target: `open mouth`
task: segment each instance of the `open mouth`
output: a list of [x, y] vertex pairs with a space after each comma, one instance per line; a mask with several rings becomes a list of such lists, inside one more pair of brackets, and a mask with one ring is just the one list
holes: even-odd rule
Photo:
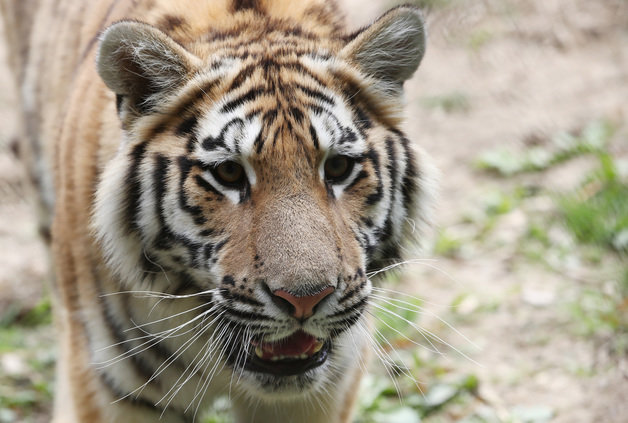
[[252, 341], [250, 356], [245, 365], [246, 369], [252, 371], [272, 374], [276, 376], [291, 376], [301, 374], [324, 363], [328, 358], [332, 343], [318, 339], [302, 331], [298, 331], [288, 337], [275, 342]]

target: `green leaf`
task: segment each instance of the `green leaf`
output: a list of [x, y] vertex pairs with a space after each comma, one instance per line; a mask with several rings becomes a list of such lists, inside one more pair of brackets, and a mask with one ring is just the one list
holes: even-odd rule
[[371, 417], [373, 423], [420, 423], [421, 419], [417, 412], [411, 408], [402, 406], [387, 412], [377, 412], [372, 414]]
[[439, 407], [443, 405], [451, 400], [458, 394], [459, 390], [457, 386], [446, 384], [436, 384], [429, 389], [425, 396], [425, 400], [424, 402], [427, 407], [434, 408]]
[[543, 423], [548, 421], [554, 416], [554, 412], [551, 408], [544, 406], [518, 406], [513, 408], [512, 415], [519, 421], [523, 423]]

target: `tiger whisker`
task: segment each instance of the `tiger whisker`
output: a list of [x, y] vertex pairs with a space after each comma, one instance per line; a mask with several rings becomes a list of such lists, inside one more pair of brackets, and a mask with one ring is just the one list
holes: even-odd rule
[[412, 259], [400, 261], [389, 265], [374, 271], [367, 272], [367, 276], [370, 277], [377, 275], [377, 274], [386, 272], [395, 268], [409, 264], [423, 264], [427, 262], [436, 262], [439, 260], [435, 259], [426, 258], [422, 259], [416, 258], [417, 259]]
[[[207, 379], [203, 384], [200, 392], [191, 400], [189, 406], [185, 409], [185, 413], [193, 403], [195, 398], [200, 394], [201, 394], [196, 405], [193, 417], [193, 420], [195, 420], [202, 401], [202, 399], [205, 395], [210, 385], [211, 379]], [[240, 329], [236, 335], [232, 332], [229, 337], [226, 343], [224, 343], [220, 350], [221, 356], [226, 357], [225, 353], [225, 349], [229, 344], [234, 336], [240, 336], [241, 331]], [[225, 358], [221, 367], [218, 371], [222, 371], [225, 366], [227, 362]]]
[[[124, 331], [126, 332], [135, 329], [137, 329], [155, 324], [186, 314], [196, 310], [200, 308], [206, 307], [209, 305], [205, 303], [186, 310], [152, 321], [144, 323], [138, 325], [133, 322], [134, 326], [129, 328]], [[203, 315], [210, 309], [198, 315], [197, 318]]]
[[[176, 327], [167, 330], [168, 334], [166, 335], [152, 336], [153, 339], [140, 344], [117, 356], [103, 362], [98, 362], [92, 363], [99, 365], [99, 368], [104, 368], [112, 365], [145, 351], [164, 340], [170, 338], [175, 333], [186, 326], [203, 317], [203, 314], [202, 314]], [[203, 313], [209, 313], [213, 310], [210, 309]], [[143, 347], [148, 344], [151, 344], [145, 347]], [[141, 351], [135, 351], [139, 349]]]
[[437, 335], [430, 331], [424, 328], [421, 328], [413, 322], [394, 312], [386, 308], [375, 303], [371, 303], [374, 307], [393, 316], [398, 318], [407, 323], [415, 330], [423, 335], [424, 334], [454, 350], [457, 353], [469, 361], [481, 367], [483, 367], [482, 365], [474, 360], [466, 354], [451, 344], [445, 341]]
[[158, 291], [136, 290], [131, 290], [119, 291], [108, 293], [101, 294], [100, 297], [116, 296], [123, 294], [142, 294], [137, 296], [137, 298], [153, 298], [176, 299], [191, 298], [205, 295], [212, 294], [218, 291], [217, 287], [211, 289], [190, 294], [170, 294]]
[[374, 353], [382, 363], [384, 368], [395, 388], [397, 393], [401, 398], [401, 390], [390, 369], [390, 368], [385, 364], [389, 362], [384, 356], [385, 352], [378, 344], [373, 338], [372, 335], [367, 328], [363, 325], [358, 323], [358, 328], [362, 333], [364, 337], [368, 340], [371, 345], [372, 349]]
[[[217, 371], [220, 371], [224, 368], [224, 361], [222, 367], [218, 370], [216, 369], [221, 362], [220, 355], [216, 355], [217, 358], [207, 376], [205, 376], [208, 366], [204, 365], [209, 362], [214, 355], [214, 351], [221, 345], [221, 339], [228, 330], [228, 325], [224, 324], [222, 329], [218, 332], [215, 338], [216, 332], [215, 332], [208, 341], [209, 346], [205, 351], [203, 357], [198, 363], [197, 368], [205, 366], [200, 376], [196, 386], [194, 396], [190, 401], [185, 411], [186, 412], [200, 394], [205, 392], [203, 388], [207, 382], [208, 385]], [[199, 397], [199, 403], [203, 399]], [[215, 339], [217, 342], [210, 342]], [[224, 353], [224, 349], [219, 352]]]
[[124, 397], [120, 398], [118, 401], [123, 399], [137, 392], [138, 396], [142, 392], [145, 387], [153, 380], [155, 379], [169, 367], [173, 363], [199, 338], [208, 330], [211, 329], [211, 325], [208, 325], [200, 331], [182, 344], [181, 346], [156, 369], [148, 380], [142, 385], [134, 390], [130, 392]]
[[[423, 298], [397, 290], [389, 288], [385, 288], [380, 286], [373, 286], [371, 290], [380, 294], [371, 294], [374, 295], [378, 295], [382, 296], [389, 295], [385, 297], [394, 301], [405, 301], [400, 299], [389, 296], [392, 294], [399, 295], [418, 302], [439, 307], [444, 307], [453, 309], [457, 307], [456, 306], [429, 301]], [[420, 307], [419, 305], [412, 303], [406, 302], [410, 305]]]
[[[418, 380], [410, 373], [408, 368], [405, 364], [397, 349], [395, 349], [387, 338], [377, 329], [374, 329], [375, 336], [378, 336], [386, 342], [386, 343], [391, 349], [390, 351], [394, 352], [398, 360], [396, 363], [388, 353], [387, 355], [391, 361], [390, 364], [392, 365], [413, 382], [413, 383], [421, 393], [423, 393]], [[397, 363], [404, 364], [401, 366]]]
[[[427, 309], [417, 305], [401, 300], [392, 298], [388, 298], [377, 294], [372, 294], [372, 297], [385, 302], [390, 305], [398, 308], [403, 310], [412, 311], [419, 311], [435, 318], [442, 323], [452, 330], [475, 348], [480, 350], [481, 348], [453, 326], [435, 313]], [[411, 308], [404, 307], [394, 303], [397, 302], [408, 305]]]
[[[164, 412], [180, 391], [189, 381], [194, 375], [196, 375], [205, 362], [211, 359], [212, 355], [211, 353], [215, 346], [212, 342], [215, 334], [224, 329], [225, 324], [219, 323], [214, 330], [214, 331], [200, 349], [185, 370], [173, 384], [169, 391], [165, 393], [159, 401], [155, 405], [160, 404], [166, 397], [170, 397], [164, 407]], [[197, 360], [200, 354], [203, 358]], [[185, 377], [187, 372], [189, 372], [189, 376]], [[194, 367], [191, 371], [189, 370], [193, 365]], [[202, 373], [199, 379], [199, 383], [202, 377]], [[180, 382], [183, 377], [186, 379]]]
[[[369, 314], [373, 316], [376, 320], [377, 319], [387, 327], [403, 337], [405, 339], [417, 346], [426, 350], [432, 353], [437, 354], [442, 356], [443, 354], [431, 341], [422, 331], [418, 331], [424, 339], [429, 343], [432, 348], [430, 348], [422, 344], [417, 342], [406, 335], [386, 322], [377, 318], [379, 317], [373, 312], [369, 311]], [[392, 350], [396, 349], [391, 345], [389, 344]]]

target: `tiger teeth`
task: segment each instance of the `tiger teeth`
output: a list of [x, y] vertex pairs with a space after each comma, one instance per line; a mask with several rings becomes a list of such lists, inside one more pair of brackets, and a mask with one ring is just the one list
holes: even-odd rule
[[[304, 360], [310, 357], [310, 355], [304, 353], [300, 355], [290, 356], [281, 355], [273, 356], [266, 359], [272, 361], [274, 362], [282, 360], [290, 360], [299, 359]], [[260, 358], [263, 358], [263, 351], [260, 350], [262, 349], [256, 348], [255, 351], [256, 355]]]
[[324, 344], [322, 341], [317, 341], [317, 342], [314, 347], [312, 351], [312, 354], [315, 354], [319, 352], [322, 348]]
[[260, 358], [264, 357], [263, 356], [263, 352], [262, 348], [258, 346], [258, 347], [255, 348], [255, 354]]
[[290, 356], [282, 355], [274, 355], [269, 357], [267, 356], [271, 354], [265, 353], [264, 349], [260, 346], [256, 346], [254, 349], [255, 354], [258, 358], [269, 360], [274, 362], [287, 359], [290, 360], [299, 359], [304, 360], [319, 352], [324, 346], [324, 341], [317, 341], [312, 348], [311, 352], [307, 353], [303, 353], [299, 355]]

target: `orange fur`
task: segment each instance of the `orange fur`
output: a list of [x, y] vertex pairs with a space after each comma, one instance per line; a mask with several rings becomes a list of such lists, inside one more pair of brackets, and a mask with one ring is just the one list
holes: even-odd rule
[[[205, 170], [192, 166], [178, 187], [206, 220], [201, 224], [208, 234], [217, 227], [230, 236], [218, 260], [223, 274], [244, 282], [238, 287], [234, 282], [231, 295], [252, 295], [255, 282], [271, 275], [285, 282], [281, 289], [304, 289], [301, 279], [343, 280], [348, 294], [368, 284], [363, 271], [367, 254], [355, 235], [356, 227], [370, 221], [380, 201], [385, 202], [389, 222], [402, 205], [408, 214], [398, 218], [403, 229], [386, 228], [395, 246], [409, 236], [410, 219], [427, 220], [414, 209], [422, 200], [424, 171], [416, 154], [396, 128], [399, 123], [400, 99], [378, 87], [380, 75], [364, 75], [345, 47], [352, 38], [347, 34], [335, 3], [322, 0], [221, 0], [53, 1], [30, 2], [30, 14], [11, 0], [0, 2], [15, 49], [11, 52], [12, 64], [23, 93], [24, 147], [33, 182], [40, 193], [43, 229], [52, 225], [52, 248], [56, 281], [53, 287], [55, 319], [60, 344], [54, 422], [59, 423], [109, 423], [120, 420], [134, 404], [111, 405], [116, 396], [94, 365], [95, 348], [90, 335], [105, 327], [102, 309], [109, 300], [102, 294], [122, 291], [129, 285], [108, 260], [113, 253], [104, 244], [96, 210], [133, 187], [106, 192], [108, 180], [130, 167], [128, 157], [140, 150], [142, 157], [154, 157], [169, 165], [191, 153], [180, 128], [211, 110], [223, 99], [258, 87], [262, 94], [242, 107], [245, 113], [263, 116], [274, 113], [278, 116], [259, 133], [267, 145], [248, 158], [259, 179], [246, 203], [235, 209], [218, 195], [199, 190], [195, 184]], [[312, 101], [306, 92], [319, 85], [327, 86], [347, 110], [360, 109], [373, 123], [363, 130], [368, 150], [360, 165], [363, 173], [341, 201], [330, 201], [330, 189], [320, 182], [319, 168], [327, 156], [313, 142], [307, 107]], [[120, 77], [135, 64], [126, 50], [113, 50], [116, 65], [127, 59], [126, 67], [110, 69], [98, 55], [99, 39], [104, 29], [120, 20], [149, 24], [138, 28], [180, 59], [182, 85], [175, 94], [165, 93], [148, 105], [159, 110], [146, 116], [141, 102], [133, 102], [136, 91], [117, 93], [121, 110], [117, 112], [112, 84], [124, 91], [130, 78], [145, 77], [132, 70]], [[355, 365], [347, 371], [337, 398], [320, 397], [327, 409], [316, 421], [350, 422], [361, 372]], [[209, 85], [206, 75], [218, 57], [239, 57], [239, 70], [251, 68], [245, 82], [232, 75]], [[309, 53], [336, 57], [327, 69], [315, 64], [306, 72], [292, 65]], [[169, 168], [160, 174], [163, 184], [172, 184], [182, 177]], [[156, 178], [156, 164], [146, 161], [144, 179]], [[420, 15], [411, 9], [400, 9], [399, 16], [420, 20]], [[94, 64], [97, 60], [107, 73], [104, 84]], [[130, 86], [144, 94], [150, 83]], [[130, 308], [140, 300], [130, 297], [124, 304]], [[162, 304], [147, 302], [147, 313]], [[265, 263], [253, 258], [263, 251]], [[364, 346], [357, 356], [367, 354]], [[148, 262], [153, 260], [142, 250]]]

